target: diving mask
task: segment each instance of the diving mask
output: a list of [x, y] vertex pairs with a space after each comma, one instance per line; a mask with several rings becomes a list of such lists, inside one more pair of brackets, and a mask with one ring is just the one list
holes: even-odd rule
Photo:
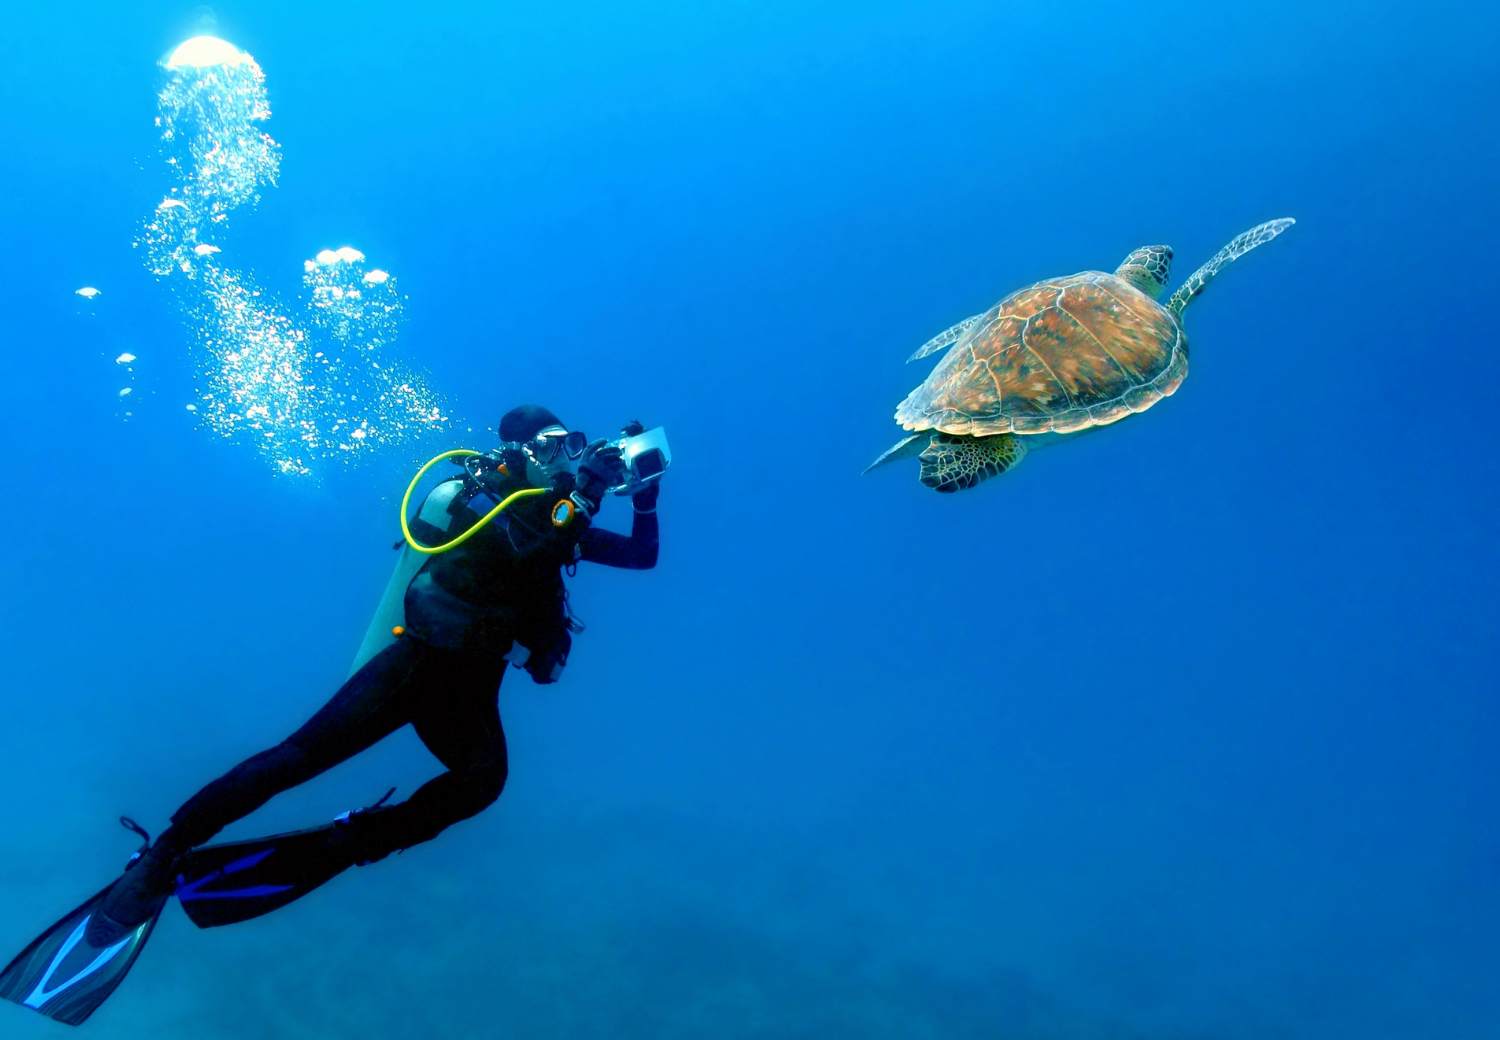
[[546, 467], [554, 463], [564, 453], [569, 460], [580, 459], [589, 442], [585, 433], [578, 431], [568, 431], [558, 426], [542, 430], [532, 439], [522, 444], [521, 448], [537, 466]]

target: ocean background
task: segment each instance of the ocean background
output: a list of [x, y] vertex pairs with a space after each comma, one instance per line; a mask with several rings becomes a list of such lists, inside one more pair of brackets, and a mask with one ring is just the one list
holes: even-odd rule
[[[431, 843], [344, 877], [290, 909], [239, 927], [200, 933], [172, 906], [129, 980], [87, 1026], [92, 1037], [954, 1038], [1164, 1040], [1495, 1037], [1500, 1034], [1496, 479], [1497, 12], [1481, 5], [852, 3], [406, 4], [73, 4], [8, 11], [0, 38], [0, 290], [6, 363], [0, 426], [7, 457], [0, 747], [0, 954], [6, 955], [117, 872], [135, 841], [113, 823], [123, 811], [155, 830], [196, 787], [295, 728], [341, 681], [390, 569], [398, 498], [416, 463], [447, 446], [487, 447], [502, 410], [535, 399], [592, 434], [636, 418], [668, 426], [677, 460], [663, 487], [661, 566], [648, 574], [581, 568], [572, 599], [589, 627], [554, 688], [512, 671], [501, 694], [512, 772], [500, 803]], [[223, 233], [224, 256], [296, 312], [303, 259], [349, 244], [398, 277], [406, 323], [386, 351], [423, 372], [454, 418], [451, 428], [302, 476], [279, 473], [250, 442], [212, 436], [190, 412], [203, 359], [178, 302], [130, 244], [168, 184], [152, 125], [164, 54], [202, 30], [244, 47], [265, 70], [282, 173]], [[1113, 267], [1137, 244], [1172, 243], [1177, 283], [1240, 230], [1288, 214], [1298, 226], [1227, 271], [1189, 311], [1193, 373], [1171, 401], [956, 497], [924, 490], [911, 463], [859, 475], [899, 433], [889, 415], [928, 369], [902, 360], [936, 331], [1042, 276]], [[405, 795], [438, 769], [408, 730], [235, 826], [230, 837], [314, 824], [397, 785]], [[0, 1036], [64, 1036], [68, 1029], [5, 1005]]]

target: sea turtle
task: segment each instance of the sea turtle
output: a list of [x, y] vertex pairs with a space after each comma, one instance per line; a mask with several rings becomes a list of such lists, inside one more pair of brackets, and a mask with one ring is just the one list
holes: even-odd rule
[[1089, 271], [1039, 282], [1008, 295], [984, 313], [965, 319], [926, 342], [907, 361], [948, 351], [926, 380], [897, 407], [895, 420], [911, 433], [874, 461], [867, 471], [897, 458], [919, 457], [921, 483], [943, 493], [967, 489], [1016, 465], [1027, 452], [1027, 438], [1045, 434], [1064, 434], [1105, 425], [1146, 409], [1176, 391], [1188, 372], [1188, 340], [1182, 325], [1182, 311], [1226, 265], [1285, 231], [1295, 220], [1284, 218], [1266, 222], [1236, 237], [1190, 277], [1163, 306], [1157, 299], [1167, 284], [1173, 252], [1169, 246], [1145, 246], [1130, 253], [1113, 274]]

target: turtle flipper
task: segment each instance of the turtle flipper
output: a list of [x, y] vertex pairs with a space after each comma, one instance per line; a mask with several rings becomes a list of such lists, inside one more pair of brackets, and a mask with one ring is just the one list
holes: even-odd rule
[[862, 471], [862, 475], [867, 474], [872, 470], [887, 463], [901, 459], [915, 457], [925, 448], [929, 434], [924, 431], [903, 438], [879, 456]]
[[1187, 304], [1192, 301], [1224, 267], [1250, 251], [1272, 240], [1295, 223], [1295, 218], [1280, 218], [1259, 225], [1237, 236], [1190, 276], [1184, 284], [1172, 295], [1167, 304], [1168, 309], [1179, 318]]
[[971, 488], [986, 479], [1004, 472], [1016, 465], [1024, 456], [1027, 450], [1020, 437], [1013, 434], [1004, 434], [980, 438], [934, 433], [927, 447], [920, 454], [920, 479], [923, 484], [940, 492], [948, 493]]
[[925, 343], [907, 359], [908, 363], [924, 358], [956, 343], [977, 325], [985, 314], [981, 313], [965, 319], [950, 327], [932, 338]]

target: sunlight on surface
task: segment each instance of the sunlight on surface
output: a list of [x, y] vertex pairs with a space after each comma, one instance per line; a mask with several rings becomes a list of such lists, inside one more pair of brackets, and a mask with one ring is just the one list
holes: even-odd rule
[[249, 56], [227, 41], [210, 35], [200, 35], [186, 40], [173, 50], [163, 64], [169, 69], [176, 69], [185, 67], [204, 68], [223, 65], [235, 65], [247, 60]]

